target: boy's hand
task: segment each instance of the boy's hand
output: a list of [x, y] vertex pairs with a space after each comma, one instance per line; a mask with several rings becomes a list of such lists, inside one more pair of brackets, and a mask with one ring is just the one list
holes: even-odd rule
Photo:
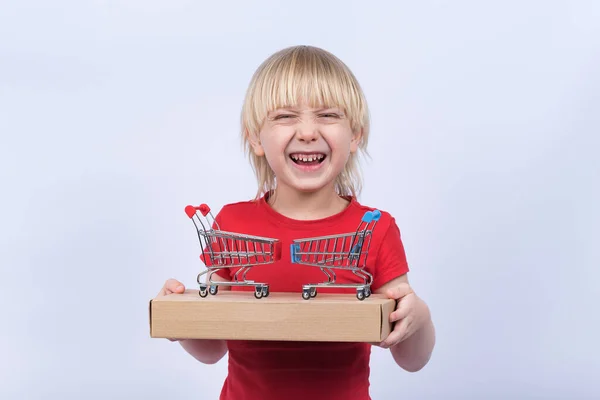
[[394, 329], [383, 342], [376, 344], [383, 348], [388, 348], [392, 347], [408, 338], [420, 329], [430, 317], [429, 308], [413, 291], [408, 283], [402, 283], [397, 286], [389, 289], [386, 292], [388, 297], [397, 301], [397, 305], [395, 311], [390, 314], [390, 322], [394, 323]]
[[181, 294], [184, 293], [185, 289], [184, 285], [180, 282], [174, 279], [171, 279], [167, 280], [157, 296], [165, 296], [173, 293], [177, 293]]
[[[180, 282], [174, 279], [167, 280], [162, 288], [156, 297], [164, 296], [175, 293], [181, 294], [184, 293], [185, 289], [184, 285]], [[180, 341], [179, 339], [166, 338], [172, 342]]]

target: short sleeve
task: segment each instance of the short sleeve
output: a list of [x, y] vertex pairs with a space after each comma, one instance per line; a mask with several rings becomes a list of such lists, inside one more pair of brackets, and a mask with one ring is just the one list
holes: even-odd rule
[[386, 283], [409, 272], [409, 268], [403, 243], [402, 243], [400, 231], [393, 217], [392, 217], [385, 233], [381, 239], [381, 243], [378, 249], [373, 270], [373, 279], [372, 290], [375, 291]]

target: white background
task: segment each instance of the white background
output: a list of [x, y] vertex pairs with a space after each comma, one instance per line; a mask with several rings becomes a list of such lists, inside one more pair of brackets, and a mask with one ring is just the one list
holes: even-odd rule
[[385, 350], [375, 349], [372, 361], [372, 394], [374, 399], [586, 399], [600, 398], [599, 312], [600, 288], [599, 238], [600, 4], [595, 1], [519, 1], [319, 2], [82, 1], [0, 1], [0, 285], [0, 398], [5, 399], [118, 399], [217, 398], [226, 372], [226, 359], [214, 366], [200, 365], [172, 342], [149, 338], [147, 306], [167, 278], [176, 277], [191, 287], [200, 268], [195, 230], [183, 211], [185, 205], [206, 202], [214, 208], [253, 196], [256, 183], [239, 141], [239, 113], [245, 88], [255, 68], [271, 53], [288, 45], [311, 44], [331, 50], [350, 66], [364, 87], [372, 112], [371, 160], [363, 162], [366, 185], [360, 201], [390, 212], [398, 219], [412, 270], [410, 277], [416, 291], [430, 304], [437, 328], [437, 347], [429, 366], [414, 375], [399, 370]]

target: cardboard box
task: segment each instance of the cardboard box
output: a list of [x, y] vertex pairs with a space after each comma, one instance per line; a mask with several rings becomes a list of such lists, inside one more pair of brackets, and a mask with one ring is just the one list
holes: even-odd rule
[[150, 336], [154, 338], [256, 340], [346, 342], [379, 342], [386, 338], [392, 328], [388, 317], [395, 307], [395, 301], [374, 293], [367, 299], [360, 301], [352, 294], [336, 294], [319, 292], [316, 298], [304, 301], [300, 293], [272, 293], [266, 298], [256, 299], [252, 292], [241, 292], [221, 291], [216, 295], [210, 295], [205, 298], [199, 297], [197, 290], [186, 290], [185, 294], [174, 294], [150, 300]]

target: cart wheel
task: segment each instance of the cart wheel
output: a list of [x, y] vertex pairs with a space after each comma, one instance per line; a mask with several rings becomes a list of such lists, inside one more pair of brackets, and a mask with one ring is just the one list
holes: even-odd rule
[[311, 294], [310, 289], [303, 289], [302, 295], [303, 299], [308, 300], [311, 298]]
[[362, 300], [361, 301], [365, 299], [365, 293], [364, 289], [357, 289], [357, 295], [358, 300]]
[[366, 298], [370, 297], [371, 293], [370, 287], [365, 287], [364, 289], [364, 293]]
[[317, 296], [317, 289], [318, 288], [315, 287], [311, 288], [310, 293], [310, 297], [313, 298]]
[[265, 286], [262, 286], [262, 297], [268, 297], [270, 293], [269, 291], [269, 287], [267, 285], [263, 285]]
[[200, 289], [199, 291], [199, 295], [200, 297], [205, 298], [208, 294], [207, 290], [205, 289]]
[[256, 288], [254, 294], [255, 298], [259, 299], [263, 297], [263, 292], [260, 288]]
[[212, 295], [216, 295], [218, 292], [218, 286], [216, 285], [211, 285], [209, 289], [209, 293]]

